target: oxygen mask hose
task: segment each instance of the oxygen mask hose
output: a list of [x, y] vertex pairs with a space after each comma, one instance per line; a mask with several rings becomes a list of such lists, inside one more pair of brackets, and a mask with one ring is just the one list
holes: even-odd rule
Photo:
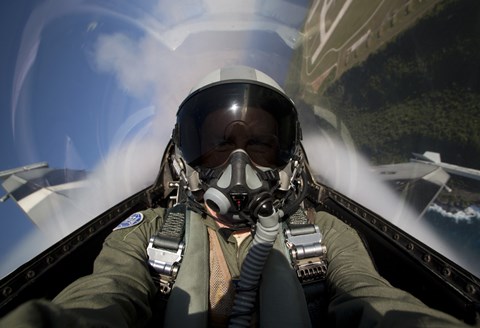
[[253, 241], [252, 246], [243, 263], [240, 274], [240, 280], [237, 287], [232, 311], [230, 318], [229, 327], [250, 327], [251, 318], [255, 304], [260, 277], [269, 254], [273, 246], [279, 232], [279, 219], [283, 216], [283, 212], [275, 210], [271, 201], [267, 202], [263, 202], [258, 211], [258, 218], [255, 235]]

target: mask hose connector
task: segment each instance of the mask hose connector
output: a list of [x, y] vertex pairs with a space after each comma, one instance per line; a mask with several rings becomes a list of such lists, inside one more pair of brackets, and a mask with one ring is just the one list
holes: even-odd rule
[[[230, 318], [229, 327], [250, 327], [250, 323], [256, 300], [257, 291], [260, 278], [264, 265], [278, 235], [280, 226], [279, 221], [283, 214], [282, 210], [276, 211], [273, 206], [272, 202], [263, 202], [257, 206], [258, 218], [256, 230], [251, 249], [250, 249], [242, 266], [239, 283], [237, 288], [232, 311]], [[268, 214], [270, 211], [270, 215], [264, 216], [261, 214]]]

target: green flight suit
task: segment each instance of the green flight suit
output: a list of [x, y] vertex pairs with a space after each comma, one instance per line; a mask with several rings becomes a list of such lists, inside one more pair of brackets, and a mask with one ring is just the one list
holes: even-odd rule
[[[0, 320], [0, 327], [144, 327], [156, 309], [152, 306], [156, 290], [148, 269], [146, 248], [149, 238], [162, 226], [164, 209], [149, 209], [143, 212], [145, 218], [140, 224], [127, 228], [113, 231], [105, 241], [103, 248], [96, 260], [92, 274], [79, 279], [64, 289], [53, 301], [33, 300], [22, 305]], [[451, 316], [428, 307], [408, 293], [393, 287], [377, 273], [362, 242], [354, 230], [336, 218], [320, 211], [316, 216], [316, 223], [323, 235], [328, 257], [327, 287], [329, 300], [328, 315], [323, 326], [352, 327], [440, 327], [467, 326]], [[209, 219], [203, 220], [194, 212], [187, 228], [188, 243], [182, 265], [166, 311], [166, 325], [205, 327], [208, 316], [205, 312], [208, 304], [208, 253], [208, 243], [207, 226], [216, 227]], [[309, 326], [301, 287], [288, 263], [281, 253], [281, 242], [276, 242], [262, 275], [258, 309], [260, 326], [289, 327]], [[238, 248], [232, 237], [225, 240], [216, 232], [233, 278], [239, 274], [240, 265], [247, 253], [251, 237]], [[164, 323], [158, 322], [159, 328]]]

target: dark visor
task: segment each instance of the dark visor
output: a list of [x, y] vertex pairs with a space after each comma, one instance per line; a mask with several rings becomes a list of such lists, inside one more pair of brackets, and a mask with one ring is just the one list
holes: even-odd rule
[[234, 149], [243, 149], [248, 153], [253, 162], [258, 165], [272, 168], [285, 166], [294, 153], [298, 142], [297, 114], [293, 103], [285, 96], [271, 88], [258, 84], [238, 82], [214, 85], [193, 94], [181, 104], [177, 117], [177, 124], [174, 136], [186, 162], [193, 167], [200, 167], [213, 168], [223, 164]]

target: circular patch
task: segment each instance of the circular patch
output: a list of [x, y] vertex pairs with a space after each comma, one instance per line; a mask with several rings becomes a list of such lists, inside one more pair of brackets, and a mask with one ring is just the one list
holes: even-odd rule
[[143, 219], [144, 217], [142, 213], [138, 212], [136, 213], [135, 213], [130, 216], [122, 222], [116, 227], [112, 230], [118, 230], [126, 228], [129, 228], [139, 224]]

